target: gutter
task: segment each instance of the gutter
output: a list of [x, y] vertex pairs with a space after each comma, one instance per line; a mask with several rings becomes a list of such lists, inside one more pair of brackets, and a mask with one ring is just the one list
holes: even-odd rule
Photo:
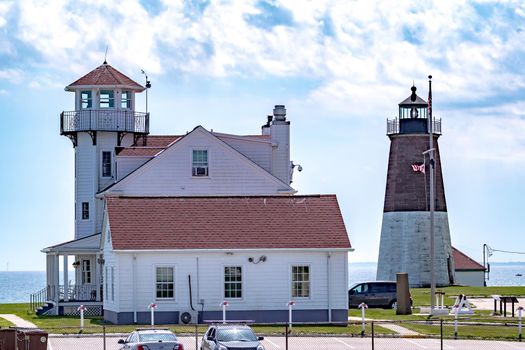
[[118, 253], [164, 253], [186, 253], [209, 252], [259, 252], [262, 250], [273, 252], [281, 252], [285, 251], [298, 252], [352, 252], [356, 249], [352, 248], [270, 248], [261, 247], [257, 248], [235, 249], [113, 249], [113, 252]]
[[133, 312], [133, 319], [135, 324], [137, 324], [137, 316], [136, 295], [136, 283], [137, 285], [136, 276], [136, 258], [137, 260], [136, 254], [133, 254], [132, 259], [132, 298], [133, 308], [132, 306]]

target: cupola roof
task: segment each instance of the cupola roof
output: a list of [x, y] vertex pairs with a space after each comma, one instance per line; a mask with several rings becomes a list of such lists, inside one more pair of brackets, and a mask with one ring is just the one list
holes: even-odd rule
[[411, 87], [412, 94], [403, 101], [399, 103], [400, 108], [404, 106], [408, 107], [428, 107], [428, 103], [417, 95], [416, 92], [417, 88], [414, 86]]
[[67, 86], [64, 90], [69, 91], [74, 91], [77, 87], [99, 86], [116, 87], [116, 86], [133, 90], [140, 92], [144, 90], [145, 88], [107, 63], [106, 61], [103, 64]]

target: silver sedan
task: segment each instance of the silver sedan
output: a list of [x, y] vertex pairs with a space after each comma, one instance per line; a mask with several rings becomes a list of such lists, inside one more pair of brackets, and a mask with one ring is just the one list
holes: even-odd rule
[[184, 350], [182, 343], [179, 342], [175, 334], [169, 330], [161, 329], [140, 329], [133, 332], [125, 339], [121, 339], [117, 342], [122, 345], [121, 350]]

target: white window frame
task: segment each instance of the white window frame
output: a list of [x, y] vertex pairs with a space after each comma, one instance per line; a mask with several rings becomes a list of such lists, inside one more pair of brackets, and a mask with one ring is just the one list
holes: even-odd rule
[[[176, 290], [177, 285], [176, 280], [176, 266], [174, 265], [155, 265], [154, 268], [154, 299], [158, 301], [172, 301], [176, 300], [177, 295]], [[158, 282], [157, 277], [157, 269], [159, 269], [160, 268], [171, 268], [172, 270], [173, 281], [171, 282], [173, 285], [173, 296], [171, 297], [158, 297], [157, 292], [157, 284], [160, 284], [164, 282]], [[168, 283], [170, 282], [165, 282]]]
[[115, 279], [114, 270], [114, 266], [112, 266], [110, 267], [111, 275], [111, 300], [114, 301], [115, 287]]
[[105, 289], [104, 287], [105, 300], [109, 300], [109, 293], [108, 288], [109, 290], [108, 283], [108, 279], [109, 281], [108, 274], [108, 266], [105, 266], [105, 274], [104, 281]]
[[[222, 266], [222, 298], [225, 300], [236, 301], [240, 301], [244, 300], [245, 292], [245, 269], [244, 265], [234, 264], [225, 264], [223, 265]], [[227, 282], [226, 279], [225, 269], [228, 267], [235, 267], [233, 268], [240, 267], [241, 269], [241, 290], [240, 288], [241, 293], [241, 297], [226, 297], [226, 283], [239, 283], [237, 282]]]
[[[208, 149], [206, 148], [193, 148], [191, 151], [191, 174], [193, 178], [208, 178], [209, 176], [210, 160], [210, 153]], [[195, 162], [194, 159], [194, 152], [198, 152], [201, 151], [205, 151], [206, 153], [206, 161], [205, 165], [204, 162], [200, 161]], [[201, 175], [197, 175], [199, 167], [200, 168], [204, 168], [205, 170], [205, 174]], [[202, 164], [200, 167], [198, 163]]]
[[[108, 150], [102, 150], [100, 154], [100, 166], [101, 164], [100, 171], [100, 177], [105, 178], [109, 178], [113, 177], [113, 160], [114, 156], [112, 151]], [[109, 171], [110, 171], [109, 175], [105, 175], [104, 172], [104, 155], [105, 153], [109, 153]]]
[[[304, 300], [311, 299], [312, 293], [312, 269], [310, 264], [302, 263], [292, 263], [294, 264], [290, 264], [289, 275], [290, 285], [289, 283], [290, 289], [290, 298], [294, 300]], [[295, 282], [294, 280], [293, 271], [294, 267], [308, 267], [308, 296], [294, 296], [294, 283], [304, 283], [304, 281], [299, 282]]]

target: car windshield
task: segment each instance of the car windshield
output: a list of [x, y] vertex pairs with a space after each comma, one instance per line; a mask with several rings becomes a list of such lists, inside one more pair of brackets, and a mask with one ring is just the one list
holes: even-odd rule
[[233, 329], [219, 329], [217, 337], [218, 341], [226, 342], [237, 341], [256, 341], [257, 339], [255, 335], [251, 329], [239, 329], [235, 328]]
[[176, 336], [172, 333], [143, 333], [139, 334], [139, 341], [142, 342], [156, 342], [163, 341], [161, 342], [170, 341], [177, 341], [177, 340]]

